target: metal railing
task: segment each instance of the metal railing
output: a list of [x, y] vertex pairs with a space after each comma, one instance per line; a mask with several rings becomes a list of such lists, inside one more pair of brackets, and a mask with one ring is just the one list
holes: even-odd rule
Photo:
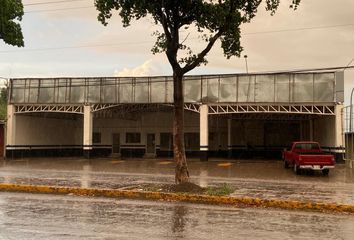
[[350, 103], [350, 105], [343, 108], [343, 134], [345, 146], [345, 154], [344, 159], [346, 163], [349, 168], [353, 168], [354, 156], [354, 112], [353, 114], [354, 105]]

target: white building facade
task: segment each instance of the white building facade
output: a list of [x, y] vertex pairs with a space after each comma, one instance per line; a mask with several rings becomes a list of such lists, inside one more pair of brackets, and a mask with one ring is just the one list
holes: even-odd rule
[[[173, 87], [172, 77], [152, 77], [128, 78], [45, 78], [11, 79], [9, 90], [6, 149], [7, 158], [31, 156], [70, 156], [74, 155], [97, 156], [150, 157], [172, 157]], [[211, 156], [240, 158], [259, 157], [280, 157], [281, 150], [293, 141], [305, 140], [318, 141], [326, 151], [339, 152], [343, 145], [342, 136], [342, 114], [344, 86], [344, 72], [310, 72], [308, 73], [282, 73], [188, 76], [184, 77], [185, 117], [185, 141], [187, 156], [200, 156], [202, 160], [206, 160]]]

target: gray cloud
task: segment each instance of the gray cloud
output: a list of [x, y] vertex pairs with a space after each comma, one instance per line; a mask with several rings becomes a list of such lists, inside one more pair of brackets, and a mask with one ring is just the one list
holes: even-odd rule
[[[354, 0], [340, 0], [336, 1], [324, 0], [303, 0], [297, 12], [288, 8], [290, 0], [284, 0], [276, 13], [273, 17], [262, 7], [251, 23], [242, 26], [242, 44], [244, 48], [244, 54], [248, 54], [248, 63], [251, 71], [263, 71], [320, 67], [339, 66], [346, 65], [354, 56], [354, 26], [347, 26], [331, 28], [323, 28], [298, 31], [274, 32], [270, 31], [349, 24], [354, 24]], [[100, 75], [113, 75], [114, 69], [101, 66], [102, 62], [107, 63], [108, 59], [101, 61], [109, 56], [116, 69], [133, 69], [154, 56], [150, 52], [154, 39], [151, 34], [156, 28], [150, 20], [133, 23], [130, 28], [123, 28], [117, 14], [109, 21], [109, 25], [105, 27], [98, 23], [96, 9], [89, 9], [34, 13], [30, 14], [23, 20], [28, 20], [25, 31], [31, 34], [30, 46], [37, 41], [43, 42], [48, 39], [47, 46], [57, 46], [61, 43], [69, 43], [78, 46], [88, 44], [118, 44], [118, 46], [94, 47], [82, 50], [83, 54], [78, 56], [76, 51], [72, 51], [73, 57], [72, 64], [86, 64], [87, 54], [95, 56], [94, 62], [97, 66]], [[233, 58], [229, 60], [224, 58], [218, 42], [208, 56], [209, 64], [194, 71], [199, 73], [215, 71], [220, 72], [233, 72], [245, 71], [245, 62], [243, 58]], [[11, 71], [19, 75], [27, 75], [17, 64], [23, 64], [31, 68], [31, 73], [37, 71], [41, 75], [61, 75], [65, 65], [70, 65], [70, 58], [67, 59], [63, 67], [58, 66], [57, 73], [53, 67], [49, 72], [36, 60], [41, 53], [33, 53], [32, 61], [24, 60], [29, 58], [9, 57], [15, 61]], [[93, 2], [89, 0], [88, 1], [59, 5], [63, 7], [87, 6]], [[204, 45], [193, 36], [186, 40], [194, 45], [197, 49], [201, 49]], [[168, 63], [163, 54], [158, 56], [160, 65], [168, 70]], [[353, 82], [352, 71], [347, 72], [347, 88], [351, 87]], [[45, 57], [39, 57], [43, 62], [46, 57], [49, 62], [55, 57], [55, 51], [52, 55], [48, 53]], [[53, 6], [25, 8], [27, 10], [56, 8]], [[0, 64], [1, 72], [7, 73], [6, 66]], [[32, 20], [36, 20], [37, 26], [31, 25]], [[65, 55], [70, 56], [70, 50], [65, 50]], [[258, 32], [267, 32], [271, 33], [248, 34]], [[68, 69], [67, 75], [74, 70]], [[129, 58], [128, 62], [121, 58]], [[65, 27], [59, 26], [63, 22]], [[132, 42], [141, 42], [133, 45]], [[53, 39], [59, 39], [55, 43]]]

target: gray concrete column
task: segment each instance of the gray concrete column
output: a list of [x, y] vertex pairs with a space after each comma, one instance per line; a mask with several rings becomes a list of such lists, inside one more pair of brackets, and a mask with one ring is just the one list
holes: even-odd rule
[[203, 161], [207, 161], [208, 159], [209, 143], [208, 132], [208, 106], [206, 105], [201, 105], [200, 110], [200, 160]]
[[13, 105], [8, 105], [7, 108], [7, 113], [6, 132], [6, 157], [10, 157], [13, 155], [11, 154], [14, 150], [14, 147], [16, 143], [15, 141], [16, 131], [16, 123], [15, 106]]
[[91, 111], [91, 106], [84, 106], [84, 110], [83, 127], [83, 152], [85, 157], [89, 158], [92, 150], [92, 144], [93, 124], [93, 115]]

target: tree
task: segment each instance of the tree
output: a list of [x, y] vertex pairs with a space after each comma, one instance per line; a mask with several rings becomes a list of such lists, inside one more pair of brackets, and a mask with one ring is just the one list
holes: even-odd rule
[[0, 37], [5, 43], [16, 46], [20, 47], [24, 46], [23, 36], [20, 24], [17, 22], [22, 20], [22, 17], [24, 13], [23, 9], [23, 5], [21, 0], [0, 0]]
[[0, 120], [5, 120], [7, 116], [7, 87], [4, 87], [0, 88]]
[[[185, 74], [202, 64], [207, 64], [206, 56], [219, 38], [224, 54], [227, 58], [234, 56], [239, 57], [242, 51], [240, 40], [241, 35], [240, 30], [240, 25], [250, 21], [256, 14], [258, 8], [262, 1], [266, 1], [266, 8], [273, 14], [279, 5], [280, 0], [95, 0], [95, 5], [99, 13], [98, 20], [107, 26], [107, 21], [112, 15], [112, 11], [118, 10], [124, 27], [128, 27], [132, 20], [138, 20], [147, 17], [151, 17], [154, 21], [156, 25], [160, 25], [164, 31], [154, 33], [157, 39], [152, 51], [154, 53], [165, 53], [171, 66], [173, 71], [174, 93], [174, 120], [173, 124], [174, 156], [176, 163], [176, 183], [188, 182], [189, 178], [189, 174], [186, 160], [184, 144], [184, 108], [183, 83], [182, 79]], [[205, 48], [197, 54], [192, 51], [191, 47], [186, 45], [184, 39], [180, 39], [180, 30], [193, 29], [205, 40], [206, 44]], [[292, 0], [291, 7], [296, 8], [301, 0]]]

